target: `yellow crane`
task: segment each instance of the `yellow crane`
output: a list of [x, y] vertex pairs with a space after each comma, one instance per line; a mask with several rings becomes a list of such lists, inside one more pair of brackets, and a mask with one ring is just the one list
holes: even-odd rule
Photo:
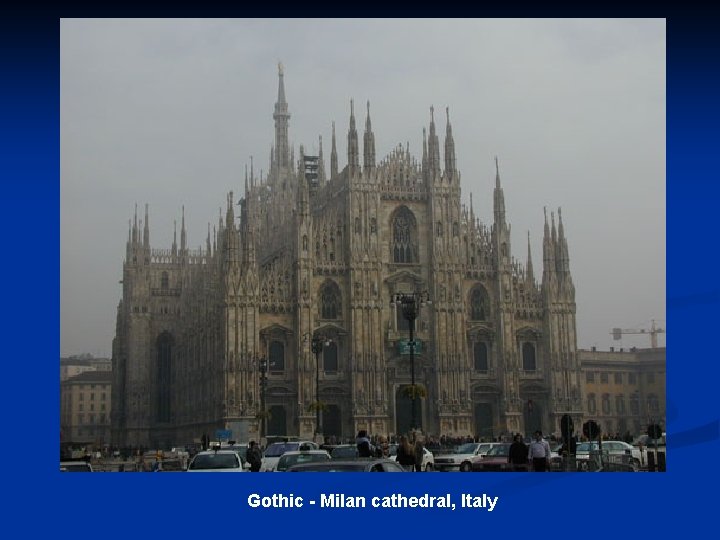
[[655, 321], [652, 319], [651, 329], [631, 329], [613, 328], [611, 333], [614, 340], [620, 340], [624, 334], [650, 334], [651, 348], [657, 348], [657, 334], [666, 333], [665, 329], [656, 326]]

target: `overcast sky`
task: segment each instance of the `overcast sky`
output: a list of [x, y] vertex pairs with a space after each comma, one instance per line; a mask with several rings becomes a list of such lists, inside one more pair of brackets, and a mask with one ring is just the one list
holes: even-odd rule
[[110, 357], [128, 227], [136, 202], [141, 216], [149, 203], [151, 247], [169, 249], [184, 204], [189, 248], [204, 247], [208, 222], [216, 223], [228, 191], [242, 195], [245, 168], [253, 155], [256, 169], [267, 169], [274, 132], [272, 115], [277, 93], [277, 61], [284, 63], [291, 143], [315, 152], [320, 134], [329, 171], [331, 121], [336, 121], [340, 168], [345, 165], [350, 98], [355, 99], [359, 132], [364, 131], [365, 103], [369, 99], [378, 161], [402, 141], [419, 160], [422, 150], [422, 127], [428, 125], [433, 104], [442, 146], [445, 130], [444, 108], [449, 106], [464, 203], [472, 192], [475, 212], [484, 223], [491, 223], [494, 156], [498, 155], [514, 256], [525, 262], [529, 229], [537, 279], [542, 271], [543, 207], [562, 210], [576, 292], [579, 348], [649, 347], [649, 336], [628, 336], [613, 342], [611, 328], [649, 328], [653, 319], [665, 328], [665, 104], [665, 20], [62, 20], [61, 26], [61, 356], [85, 353]]

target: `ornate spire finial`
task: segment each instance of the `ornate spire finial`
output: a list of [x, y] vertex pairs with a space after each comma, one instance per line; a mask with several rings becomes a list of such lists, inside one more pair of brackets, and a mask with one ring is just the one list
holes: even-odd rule
[[278, 72], [279, 76], [283, 76], [283, 67], [282, 62], [278, 61]]

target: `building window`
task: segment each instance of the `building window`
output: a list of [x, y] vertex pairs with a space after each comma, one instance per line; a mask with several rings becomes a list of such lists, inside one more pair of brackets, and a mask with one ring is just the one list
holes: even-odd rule
[[630, 399], [630, 406], [631, 414], [634, 416], [638, 416], [640, 413], [640, 404], [639, 397], [637, 394], [633, 394]]
[[647, 372], [647, 383], [651, 384], [655, 383], [655, 373], [653, 372]]
[[611, 410], [610, 402], [610, 398], [609, 394], [603, 394], [602, 399], [602, 410], [603, 414], [607, 415], [610, 414]]
[[106, 400], [106, 395], [107, 394], [103, 393], [101, 395], [101, 400], [104, 401]]
[[285, 359], [284, 344], [279, 341], [272, 341], [270, 345], [270, 366], [271, 372], [283, 372], [285, 368]]
[[79, 404], [78, 410], [81, 411], [85, 410], [84, 409], [84, 408], [83, 404]]
[[83, 401], [84, 397], [84, 395], [81, 391], [81, 393], [79, 393], [79, 401]]
[[601, 372], [601, 383], [607, 384], [609, 381], [609, 377], [607, 372]]
[[85, 424], [84, 423], [84, 415], [82, 414], [78, 414], [77, 419], [79, 425]]
[[96, 394], [92, 393], [90, 395], [90, 400], [93, 401], [94, 401], [95, 397], [95, 395]]
[[169, 277], [167, 272], [163, 272], [161, 276], [161, 289], [166, 291], [169, 287]]
[[417, 226], [415, 218], [411, 211], [406, 207], [402, 205], [395, 213], [392, 223], [392, 231], [393, 235], [392, 248], [392, 260], [396, 263], [414, 263], [418, 262]]
[[618, 373], [620, 372], [614, 374], [614, 381], [616, 385], [622, 385], [623, 383], [623, 377], [622, 373]]
[[482, 342], [476, 342], [474, 345], [474, 367], [476, 371], [483, 372], [488, 372], [488, 348], [486, 343]]
[[594, 383], [595, 381], [594, 372], [590, 371], [586, 373], [586, 383]]
[[532, 372], [536, 371], [536, 353], [534, 344], [529, 342], [525, 342], [522, 349], [523, 361], [523, 370], [525, 371]]
[[90, 404], [90, 411], [94, 411], [94, 404]]
[[625, 405], [624, 396], [622, 395], [617, 395], [616, 398], [616, 413], [620, 415], [625, 413]]
[[482, 286], [476, 285], [472, 291], [470, 299], [470, 320], [477, 321], [484, 321], [488, 319], [489, 313], [489, 304], [487, 292], [485, 290]]
[[658, 414], [659, 412], [659, 402], [657, 396], [653, 394], [650, 394], [647, 399], [648, 403], [648, 409], [649, 413], [654, 414]]
[[377, 221], [374, 217], [370, 219], [370, 230], [371, 234], [376, 234], [377, 230]]
[[596, 402], [595, 395], [596, 394], [592, 393], [588, 395], [587, 400], [587, 405], [588, 413], [591, 414], [595, 414], [596, 410]]
[[324, 372], [329, 373], [336, 373], [338, 370], [338, 350], [336, 342], [331, 342], [323, 348], [323, 368]]
[[635, 373], [629, 373], [628, 376], [628, 384], [633, 385], [637, 384], [637, 377]]
[[334, 282], [328, 281], [322, 286], [320, 294], [320, 319], [332, 320], [339, 319], [341, 312], [341, 300], [339, 288]]
[[102, 405], [101, 403], [101, 411], [105, 411], [106, 410], [104, 402]]

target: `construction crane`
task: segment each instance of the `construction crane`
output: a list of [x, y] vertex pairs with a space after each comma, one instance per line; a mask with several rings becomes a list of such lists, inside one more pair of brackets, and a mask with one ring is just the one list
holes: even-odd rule
[[611, 333], [614, 340], [620, 340], [624, 334], [650, 334], [651, 348], [657, 348], [657, 334], [666, 333], [665, 329], [656, 326], [655, 322], [653, 319], [650, 330], [644, 329], [631, 329], [613, 328]]

